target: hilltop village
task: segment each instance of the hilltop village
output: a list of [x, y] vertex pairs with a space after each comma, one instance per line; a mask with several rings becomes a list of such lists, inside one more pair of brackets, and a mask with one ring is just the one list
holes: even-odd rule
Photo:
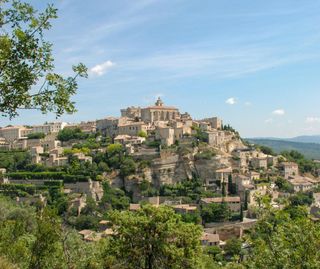
[[177, 107], [166, 106], [159, 97], [154, 106], [144, 107], [129, 107], [121, 110], [121, 116], [71, 124], [62, 122], [45, 123], [41, 125], [9, 126], [0, 128], [0, 193], [13, 198], [20, 203], [35, 204], [44, 208], [47, 204], [57, 203], [64, 214], [65, 223], [76, 228], [85, 241], [97, 241], [104, 237], [112, 236], [113, 232], [104, 216], [97, 208], [137, 211], [145, 204], [150, 204], [156, 207], [166, 205], [170, 207], [186, 221], [203, 225], [202, 246], [216, 246], [223, 249], [227, 241], [233, 238], [239, 238], [256, 223], [257, 211], [267, 203], [274, 208], [281, 208], [283, 199], [299, 194], [310, 200], [308, 207], [315, 219], [319, 218], [320, 203], [319, 186], [319, 170], [300, 164], [301, 156], [296, 157], [294, 152], [281, 155], [274, 154], [270, 149], [249, 144], [242, 140], [238, 132], [217, 117], [195, 120], [187, 113], [181, 113]]

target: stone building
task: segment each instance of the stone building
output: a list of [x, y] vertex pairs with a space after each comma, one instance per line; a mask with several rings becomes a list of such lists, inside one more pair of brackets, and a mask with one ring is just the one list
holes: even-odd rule
[[81, 121], [80, 123], [70, 124], [69, 124], [63, 128], [70, 129], [74, 129], [79, 128], [82, 132], [87, 133], [94, 133], [96, 130], [96, 121]]
[[156, 137], [156, 139], [161, 140], [161, 143], [165, 145], [170, 146], [174, 144], [175, 140], [175, 131], [173, 128], [169, 127], [157, 127], [155, 131]]
[[178, 108], [167, 106], [166, 107], [160, 98], [159, 97], [155, 104], [155, 106], [151, 106], [144, 108], [141, 109], [141, 117], [142, 121], [146, 122], [150, 122], [150, 123], [158, 121], [167, 121], [179, 119], [180, 115]]
[[53, 133], [57, 133], [63, 129], [67, 124], [68, 123], [62, 122], [52, 122], [50, 123], [44, 123], [46, 124], [32, 126], [32, 133], [42, 133], [46, 134]]
[[141, 109], [140, 107], [136, 107], [132, 106], [124, 109], [121, 109], [121, 117], [133, 118], [133, 119], [137, 118], [141, 118]]
[[207, 122], [210, 124], [211, 128], [221, 130], [222, 128], [223, 123], [222, 120], [217, 117], [213, 117], [211, 118], [207, 118], [202, 120], [202, 121]]
[[241, 207], [241, 201], [239, 196], [235, 197], [227, 196], [229, 197], [224, 197], [206, 198], [202, 198], [200, 202], [202, 204], [217, 204], [226, 203], [231, 211], [235, 212], [239, 212]]
[[218, 146], [222, 145], [225, 141], [225, 133], [223, 131], [219, 131], [212, 130], [205, 132], [207, 136], [208, 142], [209, 145], [217, 147]]
[[106, 117], [108, 118], [101, 119], [96, 121], [96, 128], [97, 132], [101, 132], [104, 135], [112, 137], [118, 135], [118, 125], [127, 123], [128, 119], [129, 118], [123, 117], [119, 118], [115, 117]]
[[127, 123], [119, 124], [118, 127], [118, 134], [121, 135], [125, 135], [136, 136], [141, 132], [147, 133], [148, 129], [148, 125], [143, 122], [125, 122]]
[[286, 179], [287, 179], [291, 176], [295, 176], [299, 175], [299, 168], [297, 164], [293, 162], [284, 162], [280, 164], [281, 172], [282, 176]]
[[267, 158], [263, 157], [256, 157], [251, 159], [251, 164], [254, 169], [267, 169], [268, 167], [268, 163]]
[[4, 137], [7, 142], [12, 142], [19, 139], [24, 138], [26, 138], [28, 134], [30, 134], [32, 131], [33, 130], [24, 126], [7, 126], [9, 127], [4, 127], [0, 129], [0, 137]]

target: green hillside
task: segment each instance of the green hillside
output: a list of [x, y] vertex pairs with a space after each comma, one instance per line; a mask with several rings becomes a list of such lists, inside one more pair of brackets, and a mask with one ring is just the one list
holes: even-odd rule
[[245, 139], [250, 142], [250, 143], [263, 145], [272, 148], [275, 152], [280, 153], [281, 151], [290, 150], [295, 150], [300, 152], [305, 155], [306, 158], [311, 159], [319, 159], [320, 161], [320, 144], [312, 143], [291, 142], [287, 141], [280, 140], [266, 139]]

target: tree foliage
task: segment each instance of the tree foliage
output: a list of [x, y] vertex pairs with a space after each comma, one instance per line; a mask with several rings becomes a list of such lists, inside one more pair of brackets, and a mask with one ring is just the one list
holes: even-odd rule
[[77, 77], [87, 77], [87, 68], [82, 64], [77, 65], [72, 67], [74, 74], [73, 76], [65, 77], [54, 72], [54, 60], [52, 54], [52, 44], [46, 40], [44, 36], [45, 32], [51, 28], [51, 21], [57, 18], [57, 9], [50, 5], [42, 12], [38, 12], [32, 5], [16, 0], [1, 0], [0, 19], [0, 110], [1, 116], [15, 117], [19, 115], [19, 109], [37, 109], [44, 113], [49, 112], [54, 112], [58, 117], [66, 112], [71, 113], [76, 111], [74, 103], [70, 100], [71, 96], [75, 94], [78, 87], [77, 81]]
[[182, 222], [180, 216], [175, 214], [172, 209], [163, 206], [156, 208], [150, 205], [145, 205], [142, 209], [135, 213], [127, 211], [119, 212], [115, 212], [110, 215], [110, 219], [114, 225], [115, 235], [111, 243], [114, 247], [114, 255], [123, 268], [159, 269], [182, 268], [199, 268], [201, 253], [200, 240], [201, 228], [197, 225]]

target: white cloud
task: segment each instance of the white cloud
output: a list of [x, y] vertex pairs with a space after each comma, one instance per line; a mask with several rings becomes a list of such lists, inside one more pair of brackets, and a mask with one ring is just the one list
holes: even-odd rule
[[278, 116], [283, 116], [285, 114], [285, 110], [283, 109], [278, 109], [276, 110], [275, 110], [271, 113]]
[[320, 123], [320, 117], [307, 117], [306, 119], [306, 123], [311, 123], [309, 124], [316, 123]]
[[108, 61], [102, 63], [95, 66], [90, 69], [90, 72], [95, 75], [100, 76], [106, 73], [107, 70], [111, 68], [115, 65], [112, 61], [108, 60]]
[[273, 119], [271, 118], [267, 119], [266, 118], [265, 123], [267, 123], [269, 124], [273, 122]]
[[232, 105], [236, 104], [236, 98], [232, 97], [226, 100], [226, 104]]
[[251, 106], [253, 104], [250, 102], [245, 102], [245, 104], [243, 105], [247, 106]]

